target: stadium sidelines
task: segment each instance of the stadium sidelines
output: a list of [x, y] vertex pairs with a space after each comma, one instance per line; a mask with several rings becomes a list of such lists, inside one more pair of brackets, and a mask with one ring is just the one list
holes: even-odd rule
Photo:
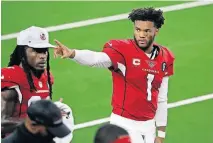
[[[82, 27], [90, 25], [98, 24], [103, 23], [115, 21], [127, 19], [128, 15], [128, 13], [125, 13], [121, 14], [110, 16], [98, 18], [86, 20], [81, 21], [77, 22], [70, 23], [59, 25], [47, 27], [44, 27], [48, 30], [47, 31], [51, 32], [63, 30], [74, 28]], [[181, 10], [195, 7], [202, 6], [206, 5], [213, 4], [213, 1], [201, 2], [197, 1], [199, 2], [191, 2], [180, 4], [168, 6], [160, 7], [158, 8], [161, 9], [165, 12]], [[18, 33], [11, 33], [13, 34], [9, 34], [3, 35], [1, 36], [1, 40], [7, 40], [12, 39], [17, 37]]]
[[[205, 95], [191, 98], [175, 102], [171, 103], [168, 104], [168, 108], [173, 108], [186, 105], [194, 103], [203, 101], [211, 99], [213, 99], [213, 94], [207, 94], [209, 95]], [[91, 121], [83, 123], [78, 124], [74, 126], [75, 131], [76, 129], [80, 129], [88, 127], [93, 126], [104, 123], [109, 122], [110, 117], [109, 119], [109, 117], [105, 118], [104, 118]]]

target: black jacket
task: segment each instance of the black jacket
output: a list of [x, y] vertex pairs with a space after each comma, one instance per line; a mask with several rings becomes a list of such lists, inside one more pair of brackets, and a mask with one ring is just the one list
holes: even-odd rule
[[12, 133], [8, 136], [1, 140], [3, 141], [0, 142], [5, 143], [56, 143], [53, 140], [54, 137], [50, 135], [44, 137], [40, 135], [35, 135], [29, 132], [26, 128], [24, 124], [24, 123], [22, 124]]

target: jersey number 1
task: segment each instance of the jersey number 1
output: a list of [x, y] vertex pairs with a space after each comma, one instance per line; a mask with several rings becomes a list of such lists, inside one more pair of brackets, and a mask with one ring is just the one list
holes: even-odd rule
[[147, 100], [150, 101], [151, 101], [152, 97], [152, 91], [151, 93], [152, 86], [152, 82], [154, 79], [154, 75], [152, 74], [148, 74], [147, 77], [147, 92], [148, 96], [147, 94]]

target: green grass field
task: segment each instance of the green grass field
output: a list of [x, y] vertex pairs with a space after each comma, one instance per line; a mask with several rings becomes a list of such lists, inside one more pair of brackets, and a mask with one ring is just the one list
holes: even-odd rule
[[[175, 75], [171, 78], [169, 90], [169, 102], [173, 102], [207, 94], [213, 93], [213, 15], [213, 5], [209, 5], [199, 7], [169, 12], [165, 13], [166, 22], [156, 39], [158, 43], [169, 47], [174, 53], [176, 57], [175, 68]], [[33, 25], [46, 27], [95, 18], [130, 12], [134, 8], [149, 6], [158, 7], [177, 4], [182, 2], [2, 2], [2, 35], [14, 33]], [[80, 66], [69, 60], [54, 59], [51, 54], [51, 70], [55, 77], [54, 92], [54, 101], [63, 96], [65, 103], [69, 104], [72, 108], [75, 119], [76, 124], [110, 116], [111, 111], [111, 105], [110, 107], [112, 86], [110, 72], [104, 69], [99, 69]], [[169, 109], [168, 131], [166, 143], [213, 143], [213, 99], [172, 109]], [[84, 49], [88, 49], [98, 51], [102, 49], [104, 43], [111, 39], [119, 39], [132, 37], [132, 25], [130, 21], [126, 20], [119, 20], [121, 21], [111, 22], [55, 32], [50, 33], [51, 44], [55, 38], [71, 48]], [[92, 143], [93, 137], [98, 126], [80, 129], [74, 132], [74, 136], [73, 143]], [[10, 54], [16, 46], [16, 39], [2, 40], [1, 57], [1, 66], [5, 67], [8, 62]]]

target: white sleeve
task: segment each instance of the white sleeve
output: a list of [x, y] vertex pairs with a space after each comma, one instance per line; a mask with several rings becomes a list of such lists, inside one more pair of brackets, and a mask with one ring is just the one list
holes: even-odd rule
[[59, 102], [53, 102], [64, 112], [69, 114], [64, 114], [63, 117], [63, 122], [71, 131], [72, 132], [68, 135], [62, 138], [55, 137], [54, 139], [55, 143], [70, 143], [72, 141], [74, 128], [74, 119], [71, 108], [66, 104]]
[[158, 101], [158, 106], [155, 117], [156, 124], [157, 128], [159, 126], [166, 126], [167, 124], [168, 109], [167, 108], [167, 101], [168, 85], [169, 77], [164, 77], [162, 81], [161, 86], [159, 90]]
[[65, 117], [63, 117], [63, 122], [71, 131], [72, 132], [68, 135], [62, 138], [55, 137], [54, 139], [55, 143], [70, 143], [72, 141], [73, 135], [74, 124], [73, 119], [72, 120], [73, 116], [72, 118], [68, 119]]
[[85, 65], [93, 67], [97, 67], [108, 68], [112, 66], [112, 63], [109, 57], [106, 53], [102, 52], [98, 52], [87, 50], [75, 50], [75, 58], [74, 56], [73, 60], [82, 65]]

